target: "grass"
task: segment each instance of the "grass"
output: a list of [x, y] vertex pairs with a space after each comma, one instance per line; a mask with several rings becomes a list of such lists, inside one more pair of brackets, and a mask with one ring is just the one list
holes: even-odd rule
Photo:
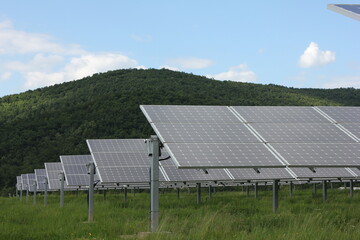
[[245, 193], [239, 189], [235, 191], [218, 191], [210, 201], [204, 188], [203, 201], [200, 205], [196, 204], [196, 193], [181, 192], [180, 199], [177, 199], [175, 190], [160, 194], [160, 224], [158, 233], [150, 234], [140, 234], [148, 231], [149, 221], [149, 194], [145, 192], [134, 195], [128, 193], [128, 201], [124, 202], [123, 195], [118, 192], [109, 192], [105, 201], [102, 194], [95, 194], [95, 209], [94, 214], [95, 222], [87, 223], [87, 213], [86, 194], [79, 194], [65, 193], [65, 206], [60, 209], [58, 193], [50, 194], [46, 208], [42, 203], [43, 198], [38, 196], [38, 204], [34, 207], [32, 195], [27, 203], [24, 196], [22, 201], [15, 198], [0, 198], [0, 239], [244, 239], [248, 240], [257, 239], [271, 240], [313, 239], [319, 240], [340, 239], [359, 239], [360, 233], [360, 193], [355, 192], [354, 198], [349, 199], [348, 192], [335, 189], [328, 191], [328, 200], [323, 203], [320, 191], [317, 196], [312, 196], [311, 189], [299, 189], [294, 192], [294, 197], [290, 198], [287, 189], [283, 188], [280, 192], [280, 201], [278, 214], [272, 213], [272, 198], [271, 191], [260, 191], [258, 199], [254, 199], [252, 195], [247, 199]]

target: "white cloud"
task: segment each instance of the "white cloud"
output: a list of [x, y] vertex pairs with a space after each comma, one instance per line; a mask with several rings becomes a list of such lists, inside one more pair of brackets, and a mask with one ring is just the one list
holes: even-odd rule
[[257, 77], [255, 73], [249, 69], [247, 65], [245, 64], [240, 64], [240, 65], [232, 67], [229, 68], [229, 71], [213, 75], [208, 75], [207, 77], [216, 79], [217, 80], [229, 80], [239, 82], [255, 82], [257, 81]]
[[328, 50], [320, 50], [320, 49], [317, 43], [313, 42], [311, 42], [307, 48], [301, 56], [300, 55], [299, 63], [298, 63], [300, 67], [306, 68], [324, 65], [335, 61], [336, 60], [336, 56], [335, 52]]
[[34, 88], [46, 86], [64, 82], [74, 80], [80, 79], [87, 76], [91, 76], [92, 74], [112, 70], [124, 68], [144, 68], [144, 66], [139, 66], [136, 60], [131, 59], [128, 57], [120, 54], [106, 53], [100, 54], [89, 54], [78, 57], [72, 58], [64, 67], [61, 71], [51, 73], [39, 71], [32, 71], [25, 73], [25, 77], [26, 81], [24, 85], [25, 88]]
[[16, 61], [12, 61], [4, 64], [5, 68], [12, 71], [26, 72], [33, 71], [50, 71], [56, 64], [60, 64], [64, 61], [64, 57], [59, 55], [49, 55], [47, 56], [43, 54], [36, 54], [33, 58], [33, 59], [27, 62]]
[[10, 21], [2, 21], [0, 24], [0, 54], [17, 54], [36, 53], [40, 52], [44, 53], [67, 54], [81, 54], [85, 52], [79, 46], [74, 44], [70, 45], [63, 45], [56, 43], [54, 39], [48, 35], [44, 34], [31, 33], [23, 31], [15, 30], [12, 25]]
[[346, 88], [351, 87], [356, 88], [360, 88], [360, 76], [344, 76], [340, 77], [336, 77], [334, 78], [329, 82], [323, 84], [319, 87], [326, 88]]
[[177, 69], [202, 69], [210, 67], [213, 63], [213, 61], [208, 59], [196, 58], [177, 58], [175, 59], [171, 59], [167, 61], [167, 65]]
[[4, 81], [9, 79], [12, 75], [12, 73], [10, 72], [4, 72], [2, 73], [1, 73], [0, 77], [0, 81]]

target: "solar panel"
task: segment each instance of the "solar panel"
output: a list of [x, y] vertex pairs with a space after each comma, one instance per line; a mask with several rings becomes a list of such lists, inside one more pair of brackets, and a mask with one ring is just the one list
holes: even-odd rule
[[28, 190], [28, 175], [26, 174], [21, 174], [22, 189], [23, 190]]
[[314, 167], [331, 167], [338, 166], [340, 167], [345, 166], [354, 167], [359, 166], [360, 160], [360, 148], [358, 143], [337, 144], [335, 143], [319, 144], [297, 143], [272, 143], [271, 145], [275, 148], [278, 153], [288, 162], [288, 166], [305, 167], [311, 166]]
[[[101, 183], [111, 184], [112, 183], [149, 183], [149, 173], [150, 161], [148, 154], [147, 146], [143, 139], [99, 139], [97, 140], [87, 140], [87, 143], [98, 172]], [[165, 180], [164, 176], [160, 175], [160, 179]]]
[[246, 167], [250, 168], [257, 167], [285, 167], [267, 148], [264, 143], [256, 144], [240, 144], [242, 143], [234, 144], [235, 143], [227, 144], [215, 144], [187, 143], [171, 143], [167, 144], [173, 155], [171, 157], [176, 156], [179, 168], [229, 168]]
[[21, 176], [17, 176], [16, 178], [17, 182], [16, 187], [18, 191], [22, 190], [22, 181]]
[[320, 107], [316, 107], [318, 108], [334, 120], [335, 122], [340, 123], [360, 123], [360, 107], [354, 107], [326, 106], [322, 106]]
[[264, 138], [266, 142], [273, 143], [352, 143], [357, 142], [354, 140], [341, 130], [334, 124], [330, 123], [311, 123], [313, 124], [306, 123], [265, 123], [252, 123], [251, 126]]
[[306, 168], [291, 168], [292, 171], [296, 174], [297, 178], [304, 178], [308, 179], [310, 178], [315, 179], [324, 178], [322, 179], [341, 178], [353, 178], [354, 176], [348, 171], [344, 168], [316, 168], [315, 171], [317, 172], [312, 172], [310, 169]]
[[34, 192], [36, 187], [36, 178], [34, 173], [31, 173], [27, 174], [28, 178], [27, 179], [27, 183], [28, 189], [30, 192]]
[[233, 108], [245, 121], [249, 123], [253, 122], [260, 123], [328, 123], [329, 121], [318, 113], [312, 107], [296, 106], [235, 106], [231, 108]]
[[277, 167], [285, 167], [268, 149], [241, 121], [228, 107], [222, 106], [170, 106], [152, 105], [140, 107], [178, 168], [217, 168], [240, 167], [266, 166]]
[[260, 173], [258, 173], [253, 169], [228, 169], [228, 170], [234, 178], [236, 180], [246, 181], [249, 180], [271, 180], [276, 179], [287, 180], [294, 179], [294, 177], [284, 168], [263, 168], [259, 169]]
[[45, 191], [45, 186], [46, 170], [44, 169], [36, 169], [34, 170], [35, 174], [36, 182], [37, 186], [37, 190], [40, 191]]
[[360, 5], [358, 4], [328, 4], [328, 9], [354, 19], [360, 21]]
[[63, 172], [61, 162], [53, 162], [49, 163], [44, 163], [48, 180], [49, 191], [50, 190], [59, 190], [61, 186], [61, 184], [59, 178], [59, 173]]
[[[64, 156], [60, 156], [60, 158], [64, 173], [66, 181], [66, 185], [71, 186], [81, 187], [82, 186], [88, 186], [89, 184], [89, 176], [87, 166], [89, 163], [93, 162], [91, 155], [68, 155]], [[98, 181], [100, 179], [96, 173], [94, 176], [94, 181]]]
[[360, 176], [360, 170], [357, 168], [349, 168], [349, 170], [353, 172], [356, 176], [358, 179]]

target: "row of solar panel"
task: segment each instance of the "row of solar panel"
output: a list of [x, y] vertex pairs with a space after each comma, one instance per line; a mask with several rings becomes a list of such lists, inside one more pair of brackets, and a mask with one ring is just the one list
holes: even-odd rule
[[156, 133], [179, 168], [214, 168], [283, 167], [360, 167], [360, 107], [281, 107], [237, 106], [233, 107], [219, 106], [177, 106], [149, 105], [140, 107]]

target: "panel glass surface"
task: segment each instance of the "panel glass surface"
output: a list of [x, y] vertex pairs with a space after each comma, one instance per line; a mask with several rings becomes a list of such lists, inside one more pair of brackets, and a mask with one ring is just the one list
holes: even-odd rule
[[147, 152], [147, 146], [144, 139], [90, 139], [86, 141], [91, 152], [103, 153], [140, 153]]
[[315, 123], [311, 124], [305, 123], [281, 123], [252, 123], [251, 126], [264, 138], [266, 142], [273, 143], [273, 142], [278, 143], [354, 143], [357, 141], [354, 140], [333, 124], [331, 123]]
[[179, 168], [221, 168], [244, 167], [284, 167], [278, 160], [265, 146], [265, 144], [203, 144], [193, 143], [189, 144], [185, 143], [176, 144], [169, 143], [168, 146], [176, 157], [177, 161], [181, 162]]
[[36, 186], [36, 178], [34, 173], [28, 173], [30, 174], [26, 174], [28, 175], [27, 182], [28, 189], [31, 193], [32, 192], [35, 190]]
[[238, 123], [239, 119], [232, 114], [226, 106], [184, 106], [174, 105], [170, 106], [166, 105], [145, 105], [147, 106], [140, 106], [146, 111], [149, 122], [158, 123], [181, 123], [185, 124], [194, 123]]
[[92, 156], [97, 167], [124, 166], [149, 166], [150, 162], [147, 151], [146, 152], [140, 153], [122, 153], [118, 152], [118, 153], [113, 152], [109, 153], [101, 152], [102, 153], [92, 152]]
[[329, 121], [311, 107], [293, 106], [235, 106], [232, 108], [244, 118], [246, 122], [253, 123], [251, 122], [262, 123], [328, 123]]
[[28, 178], [27, 174], [21, 174], [22, 188], [22, 190], [28, 190], [28, 184], [27, 186]]
[[333, 106], [322, 106], [318, 108], [325, 113], [330, 117], [336, 121], [338, 123], [360, 123], [360, 107], [351, 107]]
[[18, 191], [22, 190], [22, 181], [21, 176], [17, 176], [16, 178], [17, 182], [16, 187]]
[[273, 146], [276, 150], [289, 164], [289, 166], [295, 166], [299, 167], [304, 166], [317, 166], [321, 167], [334, 166], [345, 166], [352, 167], [359, 166], [360, 160], [360, 146], [358, 143], [338, 144], [334, 143], [322, 144], [314, 144], [298, 143], [294, 144], [290, 143], [272, 143], [271, 146]]
[[344, 127], [350, 132], [358, 138], [360, 139], [360, 123], [342, 123], [341, 125]]
[[261, 141], [256, 138], [254, 134], [242, 123], [238, 122], [239, 123], [230, 123], [226, 124], [222, 123], [212, 123], [180, 124], [169, 124], [157, 123], [156, 127], [161, 134], [163, 140], [167, 143], [174, 143], [172, 142], [181, 143], [258, 143]]
[[[60, 158], [65, 176], [67, 186], [75, 186], [79, 187], [84, 186], [88, 186], [89, 184], [89, 177], [87, 164], [94, 162], [91, 155], [63, 155], [65, 156], [60, 156]], [[94, 178], [95, 182], [99, 180], [97, 173], [95, 173]]]
[[46, 170], [44, 169], [35, 169], [34, 171], [35, 173], [37, 188], [38, 191], [43, 191], [45, 190], [45, 186], [44, 182], [46, 177]]
[[309, 168], [291, 168], [291, 170], [295, 173], [298, 178], [310, 178], [314, 179], [319, 178], [352, 178], [353, 176], [351, 173], [344, 168], [315, 168], [316, 173], [312, 172]]
[[284, 179], [293, 179], [292, 175], [284, 168], [263, 168], [259, 169], [260, 173], [258, 173], [253, 169], [248, 169], [228, 169], [235, 179], [236, 180], [240, 180], [244, 181], [249, 180], [265, 180]]
[[49, 190], [59, 190], [61, 186], [59, 175], [59, 173], [61, 173], [63, 171], [61, 162], [53, 162], [49, 163], [44, 163], [47, 175], [48, 181]]

